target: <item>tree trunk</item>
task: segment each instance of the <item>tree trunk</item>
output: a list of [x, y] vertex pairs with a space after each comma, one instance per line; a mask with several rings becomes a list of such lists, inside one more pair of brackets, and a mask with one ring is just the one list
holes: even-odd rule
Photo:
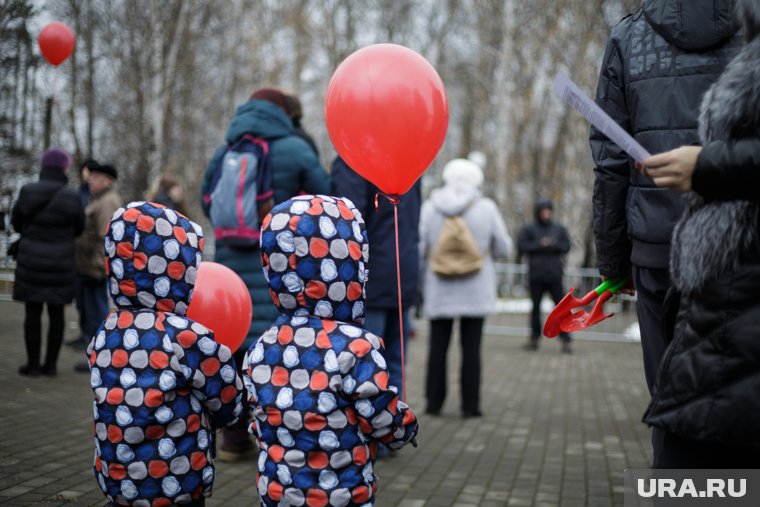
[[47, 149], [51, 146], [51, 137], [52, 117], [52, 113], [54, 101], [53, 96], [46, 98], [45, 104], [44, 127], [44, 148]]
[[86, 149], [89, 157], [93, 157], [95, 152], [94, 145], [95, 102], [95, 73], [94, 40], [95, 26], [94, 20], [95, 14], [93, 10], [92, 0], [88, 0], [86, 5], [87, 21], [87, 28], [83, 38], [85, 43], [87, 66], [87, 71], [85, 83], [86, 111], [87, 118], [86, 131]]

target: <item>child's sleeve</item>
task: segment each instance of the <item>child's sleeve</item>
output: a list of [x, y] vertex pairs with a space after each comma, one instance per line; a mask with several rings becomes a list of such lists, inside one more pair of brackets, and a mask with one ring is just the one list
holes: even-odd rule
[[[193, 356], [190, 383], [196, 397], [201, 401], [214, 428], [226, 426], [235, 422], [243, 410], [242, 403], [243, 387], [242, 382], [237, 372], [236, 364], [232, 352], [227, 346], [214, 341], [212, 332], [203, 328], [204, 333], [198, 333], [198, 339], [186, 350], [185, 357]], [[200, 331], [202, 326], [194, 322], [191, 329]]]
[[418, 423], [416, 417], [408, 406], [399, 399], [397, 387], [388, 386], [388, 374], [385, 360], [382, 355], [382, 345], [379, 338], [368, 333], [362, 338], [354, 339], [349, 346], [351, 355], [346, 351], [342, 352], [338, 358], [342, 370], [347, 370], [343, 375], [343, 391], [351, 395], [361, 431], [373, 439], [383, 443], [392, 449], [399, 449], [412, 440], [418, 432]]

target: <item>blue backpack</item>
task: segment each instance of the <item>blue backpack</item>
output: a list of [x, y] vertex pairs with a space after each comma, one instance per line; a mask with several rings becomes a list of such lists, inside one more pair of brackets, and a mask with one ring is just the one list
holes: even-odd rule
[[209, 187], [202, 200], [210, 207], [209, 217], [213, 227], [217, 244], [229, 246], [249, 247], [258, 245], [260, 236], [259, 205], [273, 197], [271, 170], [268, 161], [268, 143], [264, 140], [245, 133], [241, 138], [228, 146], [212, 174]]

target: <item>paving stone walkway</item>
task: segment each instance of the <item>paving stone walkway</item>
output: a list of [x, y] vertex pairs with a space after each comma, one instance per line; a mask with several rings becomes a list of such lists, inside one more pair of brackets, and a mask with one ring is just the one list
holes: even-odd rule
[[[648, 397], [642, 371], [640, 346], [636, 343], [576, 342], [573, 355], [560, 355], [558, 342], [545, 340], [537, 353], [522, 350], [523, 337], [486, 336], [483, 346], [484, 369], [482, 390], [484, 418], [462, 419], [459, 415], [458, 338], [452, 342], [449, 361], [450, 394], [441, 417], [424, 416], [423, 388], [427, 349], [426, 326], [420, 321], [418, 336], [408, 344], [408, 402], [420, 416], [419, 447], [406, 449], [377, 463], [379, 491], [376, 505], [382, 507], [555, 506], [562, 507], [623, 505], [623, 469], [646, 467], [651, 458], [649, 430], [640, 422]], [[22, 334], [23, 308], [19, 303], [0, 302], [0, 449], [0, 503], [8, 505], [104, 505], [104, 499], [92, 475], [92, 396], [87, 375], [73, 372], [73, 364], [84, 355], [64, 346], [56, 378], [24, 378], [16, 372], [25, 359]], [[220, 463], [213, 495], [207, 506], [234, 506], [257, 505], [255, 489], [255, 460], [232, 464]], [[71, 307], [67, 311], [68, 338], [74, 336], [75, 313]], [[489, 321], [498, 325], [500, 316]]]

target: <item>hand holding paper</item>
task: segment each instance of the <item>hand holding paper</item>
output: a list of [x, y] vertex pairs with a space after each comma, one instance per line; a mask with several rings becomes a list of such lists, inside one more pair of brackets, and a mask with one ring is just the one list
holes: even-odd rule
[[554, 84], [554, 92], [574, 109], [580, 113], [593, 125], [634, 159], [638, 161], [642, 161], [651, 155], [617, 123], [608, 115], [590, 98], [585, 94], [564, 74], [558, 72]]

